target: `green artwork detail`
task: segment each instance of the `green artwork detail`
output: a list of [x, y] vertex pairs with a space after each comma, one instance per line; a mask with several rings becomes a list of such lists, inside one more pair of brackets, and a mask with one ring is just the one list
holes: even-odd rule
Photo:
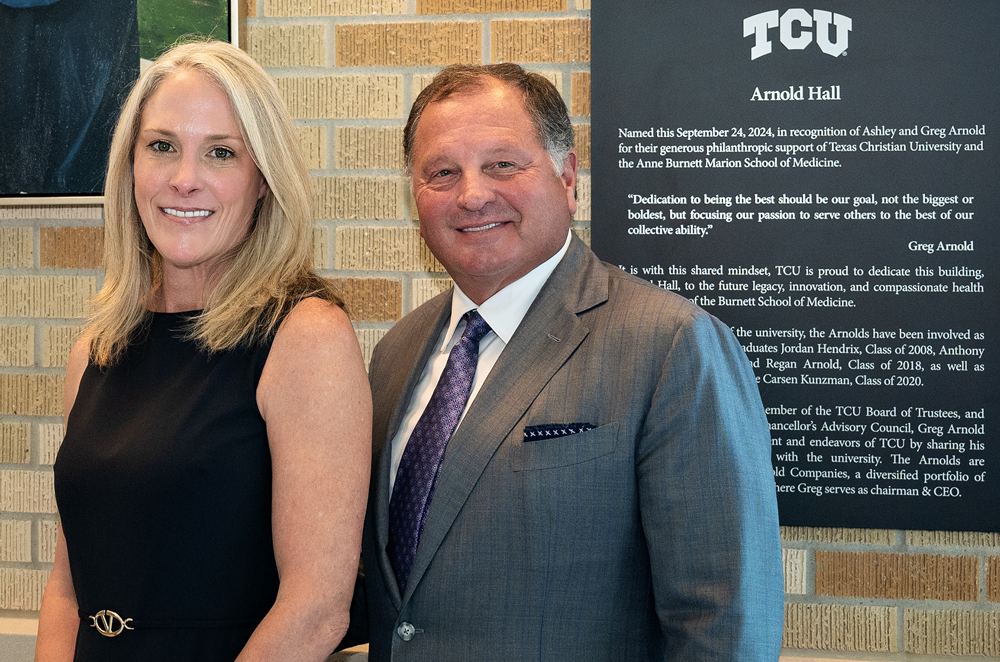
[[186, 35], [212, 36], [224, 40], [229, 40], [228, 13], [228, 0], [137, 0], [140, 57], [144, 59], [153, 59], [161, 54], [182, 37]]

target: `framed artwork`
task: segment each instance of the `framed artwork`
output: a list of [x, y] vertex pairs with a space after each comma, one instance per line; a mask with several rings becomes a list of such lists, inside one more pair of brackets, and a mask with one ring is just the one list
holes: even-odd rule
[[121, 106], [143, 67], [185, 35], [199, 35], [237, 42], [237, 4], [228, 0], [0, 0], [0, 62], [4, 62], [4, 74], [0, 79], [0, 144], [7, 146], [0, 154], [0, 204], [100, 203], [110, 141]]

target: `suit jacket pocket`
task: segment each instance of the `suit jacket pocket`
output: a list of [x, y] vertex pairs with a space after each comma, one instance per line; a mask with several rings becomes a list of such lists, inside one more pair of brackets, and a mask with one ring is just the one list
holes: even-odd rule
[[581, 433], [549, 439], [516, 444], [512, 450], [512, 466], [514, 471], [528, 471], [554, 468], [584, 463], [614, 452], [618, 423], [610, 423]]

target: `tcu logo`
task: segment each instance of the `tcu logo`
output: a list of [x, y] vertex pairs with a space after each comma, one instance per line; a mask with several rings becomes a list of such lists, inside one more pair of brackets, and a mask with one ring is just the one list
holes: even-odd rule
[[[799, 8], [790, 8], [779, 16], [778, 10], [767, 11], [744, 19], [744, 38], [755, 34], [755, 43], [751, 50], [751, 61], [772, 52], [772, 44], [768, 37], [769, 28], [780, 27], [779, 35], [781, 43], [789, 50], [803, 50], [813, 41], [813, 31], [809, 30], [815, 21], [815, 37], [820, 50], [836, 58], [848, 49], [848, 35], [852, 28], [852, 19], [846, 16], [819, 9], [814, 9], [811, 16], [806, 10]], [[831, 22], [836, 28], [836, 39], [830, 42], [830, 28]], [[797, 30], [792, 28], [797, 25]]]

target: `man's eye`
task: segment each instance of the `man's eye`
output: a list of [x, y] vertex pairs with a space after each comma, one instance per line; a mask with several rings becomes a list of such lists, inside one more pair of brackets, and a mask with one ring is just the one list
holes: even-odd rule
[[434, 174], [435, 179], [436, 178], [449, 177], [452, 173], [453, 175], [453, 171], [446, 169], [438, 171]]
[[226, 159], [235, 156], [235, 153], [227, 148], [220, 147], [216, 147], [211, 150], [211, 155], [216, 158], [221, 159]]
[[501, 161], [495, 165], [499, 168], [513, 168], [514, 164], [510, 162], [505, 161]]

